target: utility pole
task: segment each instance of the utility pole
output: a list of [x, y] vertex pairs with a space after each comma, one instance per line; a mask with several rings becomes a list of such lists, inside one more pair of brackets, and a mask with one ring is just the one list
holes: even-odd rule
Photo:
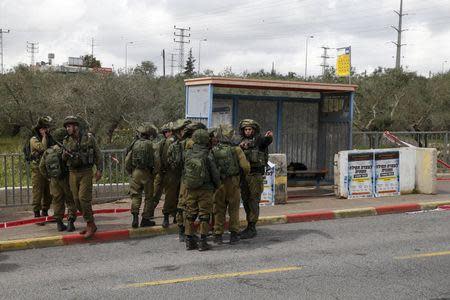
[[31, 61], [30, 66], [34, 66], [35, 62], [35, 54], [39, 52], [39, 43], [35, 42], [28, 42], [27, 40], [27, 52], [31, 54]]
[[[174, 24], [174, 30], [175, 30], [174, 34], [175, 38], [174, 37], [174, 42], [179, 44], [179, 48], [177, 50], [179, 51], [178, 60], [178, 65], [179, 73], [183, 73], [184, 63], [184, 52], [185, 52], [184, 48], [184, 44], [186, 44], [190, 43], [190, 40], [185, 41], [187, 40], [184, 39], [190, 37], [190, 33], [186, 34], [187, 31], [190, 31], [190, 27], [188, 28], [184, 28], [176, 27]], [[177, 36], [179, 39], [178, 41], [176, 38]]]
[[305, 68], [304, 77], [306, 81], [307, 76], [307, 72], [308, 56], [308, 43], [309, 39], [314, 38], [314, 36], [312, 35], [306, 37], [306, 43], [305, 60]]
[[323, 49], [323, 55], [321, 57], [323, 60], [322, 64], [319, 66], [322, 66], [322, 76], [324, 76], [326, 71], [329, 66], [327, 63], [327, 59], [331, 57], [327, 55], [327, 52], [330, 48], [326, 46], [322, 46], [321, 48]]
[[203, 38], [199, 40], [199, 45], [198, 60], [198, 69], [197, 73], [200, 74], [201, 72], [201, 66], [200, 62], [201, 56], [201, 42], [205, 41], [206, 43], [207, 39], [205, 38]]
[[4, 55], [3, 46], [3, 33], [8, 33], [11, 31], [8, 29], [0, 29], [0, 47], [1, 65], [1, 74], [4, 74], [4, 64], [3, 59]]
[[400, 0], [400, 10], [398, 11], [393, 11], [399, 16], [398, 27], [392, 26], [391, 27], [395, 30], [397, 31], [397, 42], [392, 41], [393, 44], [396, 45], [396, 63], [395, 68], [398, 69], [401, 67], [401, 47], [407, 44], [402, 44], [402, 32], [408, 30], [406, 29], [402, 29], [402, 17], [408, 14], [403, 14], [403, 0]]
[[174, 62], [174, 58], [175, 54], [174, 53], [170, 53], [171, 58], [170, 59], [171, 75], [172, 78], [174, 75], [174, 66], [175, 68]]
[[96, 46], [94, 43], [94, 39], [92, 36], [91, 41], [91, 56], [94, 57], [94, 46]]
[[166, 74], [165, 69], [165, 64], [166, 66], [165, 61], [165, 49], [162, 50], [163, 67], [163, 76], [164, 78]]

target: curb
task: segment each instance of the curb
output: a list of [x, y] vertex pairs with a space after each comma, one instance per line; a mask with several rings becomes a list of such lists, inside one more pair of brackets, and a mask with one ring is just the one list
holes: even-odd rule
[[[82, 235], [76, 234], [54, 236], [5, 241], [0, 241], [0, 252], [18, 250], [71, 245], [77, 244], [98, 243], [149, 237], [176, 233], [178, 229], [175, 225], [165, 229], [160, 226], [132, 229], [127, 229], [97, 232], [92, 239], [86, 241]], [[265, 216], [259, 218], [258, 226], [267, 225], [282, 224], [317, 221], [346, 218], [361, 217], [401, 213], [425, 210], [432, 210], [444, 205], [450, 205], [450, 201], [435, 201], [437, 202], [415, 203], [395, 205], [390, 206], [368, 207], [328, 211], [321, 211], [273, 216]], [[241, 226], [246, 226], [245, 220], [241, 220]]]

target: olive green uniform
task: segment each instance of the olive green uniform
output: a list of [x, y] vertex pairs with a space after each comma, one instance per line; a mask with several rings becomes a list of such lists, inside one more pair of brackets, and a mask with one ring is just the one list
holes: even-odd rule
[[[177, 216], [176, 216], [178, 225], [179, 224], [184, 224], [184, 215], [186, 195], [186, 187], [184, 183], [183, 182], [183, 178], [181, 178], [179, 197], [177, 208]], [[189, 149], [192, 149], [192, 147], [194, 143], [192, 139], [193, 138], [188, 138], [182, 141], [183, 148], [183, 152]]]
[[[39, 169], [42, 175], [50, 179], [50, 192], [53, 198], [52, 204], [53, 204], [54, 215], [53, 215], [56, 220], [62, 220], [64, 216], [66, 204], [68, 209], [68, 219], [75, 220], [76, 216], [77, 209], [75, 205], [69, 184], [69, 177], [68, 171], [66, 167], [62, 165], [61, 166], [62, 173], [60, 177], [53, 177], [49, 176], [45, 162], [46, 157], [49, 153], [49, 149], [44, 152], [39, 165]], [[59, 152], [62, 157], [62, 149], [58, 145], [54, 145], [51, 149]]]
[[259, 205], [264, 186], [264, 179], [265, 167], [268, 157], [267, 147], [272, 143], [272, 137], [262, 137], [258, 135], [254, 138], [243, 138], [241, 142], [247, 144], [249, 147], [243, 150], [251, 167], [249, 174], [241, 178], [241, 193], [244, 209], [246, 213], [246, 218], [248, 223], [256, 224], [259, 217]]
[[30, 164], [31, 179], [33, 187], [32, 192], [33, 201], [32, 203], [33, 207], [33, 211], [41, 211], [39, 210], [47, 211], [50, 207], [52, 200], [49, 187], [49, 181], [46, 177], [42, 175], [39, 169], [39, 163], [42, 156], [45, 151], [48, 147], [48, 139], [49, 138], [45, 137], [41, 139], [35, 136], [30, 139], [31, 159], [32, 157]]
[[149, 166], [148, 168], [138, 168], [131, 166], [133, 151], [132, 149], [127, 155], [125, 162], [128, 170], [131, 170], [131, 176], [129, 186], [129, 193], [132, 201], [131, 208], [131, 214], [139, 214], [142, 201], [142, 192], [144, 192], [144, 206], [142, 214], [142, 218], [147, 219], [151, 218], [151, 213], [152, 203], [154, 188], [154, 181], [153, 166]]
[[94, 164], [96, 166], [97, 170], [101, 172], [103, 168], [102, 161], [102, 155], [95, 139], [91, 133], [81, 134], [80, 132], [81, 136], [78, 140], [74, 136], [69, 136], [64, 139], [63, 144], [71, 153], [72, 157], [66, 154], [63, 155], [63, 158], [67, 163], [69, 170], [69, 183], [70, 187], [76, 207], [80, 210], [86, 222], [93, 222], [94, 218], [92, 208], [93, 171]]
[[171, 136], [166, 142], [167, 151], [166, 158], [168, 171], [164, 175], [163, 188], [165, 195], [163, 210], [163, 214], [169, 214], [175, 216], [177, 211], [177, 207], [179, 200], [180, 187], [182, 172], [182, 163], [175, 164], [169, 156], [171, 156], [171, 147], [182, 147], [182, 142], [175, 136]]
[[[240, 223], [239, 216], [239, 209], [241, 196], [240, 191], [240, 178], [239, 173], [232, 176], [223, 176], [224, 172], [219, 168], [222, 184], [216, 192], [214, 196], [214, 234], [219, 235], [223, 235], [227, 209], [229, 216], [229, 232], [239, 232]], [[250, 165], [246, 158], [244, 153], [240, 147], [233, 147], [234, 153], [235, 153], [234, 158], [244, 177], [250, 172]], [[214, 154], [214, 147], [213, 152]]]

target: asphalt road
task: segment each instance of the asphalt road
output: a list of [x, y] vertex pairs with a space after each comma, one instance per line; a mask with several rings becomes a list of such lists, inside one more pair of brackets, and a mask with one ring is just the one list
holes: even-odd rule
[[450, 211], [368, 217], [259, 227], [259, 236], [251, 241], [245, 241], [235, 246], [226, 245], [218, 246], [209, 252], [186, 251], [183, 244], [179, 243], [174, 235], [103, 244], [71, 246], [0, 253], [0, 298], [5, 299], [78, 299], [123, 298], [172, 299], [379, 299], [450, 299]]

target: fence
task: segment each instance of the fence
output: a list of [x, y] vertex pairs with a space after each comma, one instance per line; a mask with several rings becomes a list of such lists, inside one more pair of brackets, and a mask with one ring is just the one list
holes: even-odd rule
[[[29, 165], [25, 162], [22, 154], [16, 153], [0, 154], [0, 207], [19, 206], [28, 205], [32, 203], [32, 186]], [[116, 149], [114, 150], [102, 150], [103, 177], [100, 181], [94, 184], [93, 193], [94, 201], [101, 202], [123, 198], [126, 194], [129, 180], [127, 172], [125, 170], [125, 149]]]
[[[11, 154], [0, 154], [0, 207], [29, 205], [32, 201], [32, 191], [29, 166], [24, 162], [23, 155], [16, 153]], [[93, 196], [95, 201], [99, 202], [120, 199], [126, 196], [129, 178], [124, 166], [125, 154], [125, 149], [117, 149], [113, 150], [102, 150], [103, 177], [101, 181], [94, 184]], [[438, 149], [438, 158], [450, 163], [450, 132], [391, 132], [401, 139], [416, 146], [425, 147], [432, 147]], [[383, 138], [383, 132], [353, 132], [353, 144], [355, 149], [385, 148], [393, 146], [390, 142]], [[285, 151], [294, 151], [293, 146], [288, 144], [293, 142], [287, 140], [284, 146]], [[298, 151], [304, 151], [308, 149], [297, 150]]]

